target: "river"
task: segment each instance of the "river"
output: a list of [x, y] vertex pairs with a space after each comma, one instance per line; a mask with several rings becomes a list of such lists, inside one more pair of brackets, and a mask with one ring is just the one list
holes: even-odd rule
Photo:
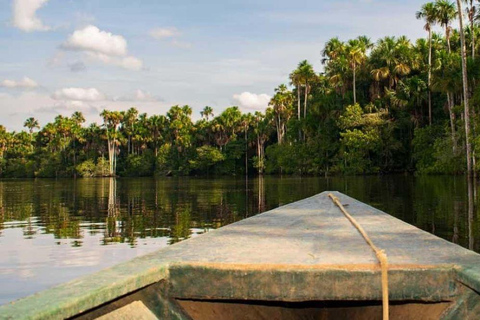
[[291, 202], [305, 198], [326, 190], [337, 190], [358, 199], [431, 233], [475, 251], [480, 252], [480, 241], [477, 186], [468, 186], [465, 177], [415, 177], [407, 175], [383, 176], [316, 178], [282, 177], [209, 179], [201, 178], [40, 180], [22, 180], [0, 181], [0, 305], [81, 276], [159, 249], [182, 240]]

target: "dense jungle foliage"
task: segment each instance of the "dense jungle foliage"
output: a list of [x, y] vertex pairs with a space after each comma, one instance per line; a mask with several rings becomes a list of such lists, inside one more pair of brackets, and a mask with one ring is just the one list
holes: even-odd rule
[[[402, 172], [460, 174], [479, 170], [478, 159], [480, 155], [480, 97], [479, 16], [476, 11], [476, 1], [470, 0], [453, 2], [439, 0], [423, 5], [416, 15], [425, 22], [426, 37], [413, 43], [407, 37], [385, 37], [373, 43], [366, 35], [346, 41], [336, 38], [329, 40], [319, 56], [324, 67], [320, 74], [308, 61], [300, 62], [285, 84], [279, 85], [265, 112], [242, 114], [238, 107], [229, 107], [216, 117], [208, 105], [201, 113], [201, 120], [192, 122], [192, 109], [188, 106], [174, 106], [164, 115], [141, 114], [134, 108], [124, 111], [102, 111], [104, 123], [85, 126], [83, 114], [76, 112], [69, 117], [59, 116], [41, 128], [37, 120], [31, 117], [25, 121], [26, 131], [8, 132], [0, 125], [0, 177], [142, 176], [161, 175], [202, 175], [206, 174], [239, 175], [253, 173], [318, 175], [337, 174], [364, 174]], [[458, 22], [461, 27], [455, 28], [451, 25]]]

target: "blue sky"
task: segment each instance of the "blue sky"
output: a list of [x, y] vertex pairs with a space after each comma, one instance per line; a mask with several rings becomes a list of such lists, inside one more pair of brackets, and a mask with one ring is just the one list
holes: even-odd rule
[[20, 130], [25, 119], [33, 115], [44, 124], [59, 114], [68, 115], [77, 110], [84, 112], [88, 120], [100, 122], [98, 113], [105, 108], [123, 110], [133, 106], [148, 114], [165, 113], [172, 104], [187, 104], [193, 107], [195, 118], [206, 104], [213, 107], [217, 114], [230, 105], [238, 105], [245, 111], [263, 110], [276, 85], [288, 82], [288, 75], [300, 60], [307, 59], [321, 72], [320, 52], [328, 39], [337, 36], [344, 40], [361, 35], [367, 35], [373, 40], [388, 35], [406, 35], [412, 39], [424, 36], [423, 23], [415, 19], [415, 13], [425, 1], [421, 0], [392, 1], [388, 0], [314, 1], [228, 1], [224, 1], [74, 0], [0, 0], [0, 123], [12, 130]]

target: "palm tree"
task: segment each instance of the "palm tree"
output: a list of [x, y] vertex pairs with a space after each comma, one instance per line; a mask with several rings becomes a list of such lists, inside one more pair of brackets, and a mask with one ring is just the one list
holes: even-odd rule
[[371, 73], [375, 81], [379, 82], [386, 79], [388, 82], [388, 91], [395, 87], [399, 80], [410, 73], [415, 62], [412, 56], [412, 46], [408, 39], [404, 37], [397, 38], [393, 37], [386, 37], [379, 40], [371, 55], [370, 62], [374, 67], [371, 71]]
[[316, 75], [313, 69], [313, 66], [306, 60], [302, 60], [299, 64], [297, 69], [303, 86], [304, 86], [304, 118], [306, 118], [307, 110], [308, 96], [310, 92], [312, 82], [314, 82], [316, 78]]
[[269, 104], [273, 107], [273, 109], [275, 116], [275, 122], [277, 133], [277, 141], [280, 146], [283, 142], [287, 128], [287, 123], [291, 116], [291, 106], [293, 102], [293, 95], [291, 91], [289, 91], [286, 85], [283, 84], [275, 89], [275, 94], [272, 98]]
[[192, 142], [192, 136], [193, 124], [191, 120], [192, 109], [187, 105], [182, 107], [174, 106], [167, 112], [168, 126], [170, 130], [171, 138], [172, 145], [176, 146], [178, 152], [178, 156], [187, 148], [191, 146]]
[[265, 144], [270, 136], [271, 124], [272, 117], [273, 111], [270, 107], [266, 109], [265, 114], [259, 112], [255, 112], [253, 123], [254, 131], [256, 137], [257, 155], [255, 161], [255, 166], [258, 170], [258, 174], [263, 174], [265, 167]]
[[475, 31], [474, 33], [475, 28], [476, 10], [477, 12], [476, 7], [474, 4], [473, 0], [464, 0], [467, 5], [466, 11], [470, 24], [471, 37], [471, 41], [472, 59], [475, 59]]
[[290, 83], [296, 87], [297, 93], [297, 119], [300, 120], [301, 118], [301, 99], [300, 97], [301, 93], [300, 89], [301, 85], [301, 77], [298, 69], [296, 69], [289, 75], [290, 81]]
[[38, 129], [40, 128], [38, 120], [32, 117], [29, 117], [24, 123], [24, 127], [28, 128], [29, 129], [30, 137], [30, 141], [32, 141], [33, 134], [33, 130], [36, 128]]
[[124, 130], [127, 135], [128, 140], [127, 141], [127, 151], [129, 155], [133, 150], [132, 140], [132, 136], [134, 132], [134, 127], [139, 113], [137, 109], [135, 108], [130, 108], [125, 112], [123, 114], [122, 125], [122, 129]]
[[200, 113], [203, 118], [205, 118], [206, 121], [209, 121], [209, 117], [213, 117], [214, 116], [212, 107], [206, 106], [205, 106], [203, 110]]
[[[84, 117], [82, 112], [76, 111], [72, 114], [70, 121], [71, 122], [72, 122], [71, 130], [71, 134], [73, 143], [73, 159], [74, 167], [76, 167], [76, 153], [77, 155], [76, 144], [77, 140], [81, 135], [82, 131], [81, 128], [81, 124], [85, 122], [85, 117]], [[76, 171], [74, 174], [75, 178], [76, 176]]]
[[455, 118], [453, 92], [460, 92], [462, 84], [459, 82], [461, 71], [461, 67], [460, 56], [457, 54], [450, 54], [444, 49], [437, 52], [435, 61], [433, 65], [433, 72], [432, 89], [446, 94], [447, 98], [447, 106], [450, 120], [451, 134], [454, 155], [456, 152], [457, 147], [456, 134], [456, 122]]
[[72, 114], [71, 119], [78, 125], [80, 125], [85, 122], [85, 118], [82, 112], [76, 111]]
[[461, 43], [461, 50], [462, 72], [463, 91], [465, 127], [466, 150], [467, 164], [467, 173], [470, 178], [473, 172], [471, 155], [472, 153], [472, 149], [470, 135], [470, 114], [469, 105], [468, 82], [466, 54], [465, 36], [463, 22], [463, 14], [461, 0], [457, 0], [457, 4], [459, 24], [459, 28]]
[[219, 147], [222, 151], [224, 146], [225, 148], [229, 142], [236, 139], [237, 135], [236, 134], [244, 128], [242, 124], [242, 115], [238, 107], [230, 107], [225, 109], [221, 114], [212, 121], [212, 130], [214, 133], [216, 143]]
[[117, 111], [113, 111], [103, 110], [101, 114], [104, 121], [104, 125], [106, 129], [109, 157], [109, 171], [110, 176], [115, 176], [116, 172], [116, 167], [118, 148], [118, 143], [119, 135], [117, 130], [124, 117], [124, 113]]
[[36, 128], [40, 128], [39, 125], [39, 123], [35, 118], [31, 117], [24, 122], [24, 127], [28, 128], [30, 133], [33, 133], [33, 130]]
[[345, 50], [345, 46], [344, 43], [339, 40], [338, 37], [335, 37], [326, 42], [325, 45], [324, 49], [322, 51], [322, 64], [326, 64], [330, 61], [334, 60], [338, 58], [343, 54]]
[[351, 40], [347, 43], [346, 50], [347, 57], [348, 61], [353, 73], [353, 90], [354, 104], [358, 103], [357, 102], [356, 95], [356, 73], [357, 67], [361, 66], [365, 62], [367, 55], [367, 51], [372, 45], [370, 41], [367, 37], [359, 37], [358, 39]]
[[333, 38], [326, 42], [325, 46], [322, 52], [322, 58], [321, 62], [325, 65], [325, 73], [330, 83], [336, 90], [341, 92], [343, 99], [345, 94], [345, 81], [347, 73], [348, 75], [349, 62], [346, 56], [346, 45], [342, 42], [337, 38]]
[[452, 21], [456, 18], [457, 12], [454, 3], [447, 0], [436, 0], [435, 5], [436, 20], [445, 30], [445, 35], [447, 43], [448, 52], [450, 53], [451, 51], [450, 38], [452, 29], [450, 25]]
[[253, 121], [253, 115], [250, 113], [246, 114], [243, 114], [241, 120], [241, 126], [242, 126], [244, 130], [245, 148], [245, 175], [248, 176], [248, 144], [249, 146], [248, 139], [248, 132], [250, 125]]
[[429, 117], [429, 124], [432, 125], [432, 105], [431, 92], [432, 60], [432, 27], [436, 22], [437, 13], [435, 3], [430, 2], [423, 5], [420, 11], [416, 12], [416, 19], [424, 19], [426, 23], [424, 27], [428, 34], [429, 51], [428, 58], [428, 95]]
[[153, 115], [147, 120], [147, 124], [148, 128], [153, 134], [154, 153], [156, 158], [158, 155], [158, 149], [159, 143], [162, 138], [161, 134], [164, 129], [166, 125], [167, 121], [166, 117], [162, 115]]

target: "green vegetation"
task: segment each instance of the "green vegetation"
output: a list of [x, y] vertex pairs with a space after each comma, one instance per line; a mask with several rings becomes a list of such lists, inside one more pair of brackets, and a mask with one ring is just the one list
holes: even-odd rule
[[[140, 176], [163, 175], [200, 175], [207, 174], [240, 175], [254, 172], [310, 175], [387, 173], [405, 171], [422, 173], [469, 174], [480, 169], [480, 120], [480, 66], [478, 54], [479, 21], [474, 1], [463, 1], [466, 5], [465, 13], [460, 0], [456, 4], [445, 0], [438, 0], [422, 6], [415, 17], [425, 21], [426, 39], [420, 39], [413, 43], [405, 37], [385, 37], [373, 43], [365, 35], [345, 42], [335, 37], [326, 43], [321, 55], [324, 72], [318, 73], [308, 61], [302, 61], [289, 77], [291, 89], [285, 84], [279, 85], [265, 113], [242, 114], [237, 107], [229, 107], [216, 117], [208, 105], [201, 113], [201, 121], [192, 122], [192, 109], [188, 106], [174, 106], [164, 115], [141, 114], [134, 108], [122, 112], [104, 110], [101, 114], [104, 120], [103, 125], [83, 126], [85, 118], [78, 111], [70, 117], [60, 116], [40, 129], [38, 121], [31, 117], [24, 122], [28, 131], [8, 132], [0, 125], [0, 177]], [[461, 27], [455, 30], [451, 24], [458, 19]], [[433, 31], [433, 26], [441, 27], [441, 35]]]

